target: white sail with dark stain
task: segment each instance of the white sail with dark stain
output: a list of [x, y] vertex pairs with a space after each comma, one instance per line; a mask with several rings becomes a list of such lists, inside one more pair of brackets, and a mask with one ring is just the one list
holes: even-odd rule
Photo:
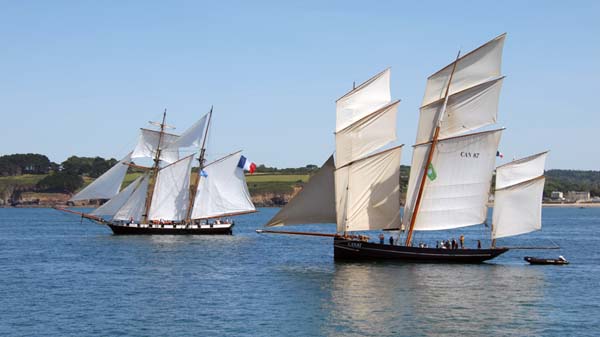
[[220, 159], [203, 167], [203, 173], [201, 173], [198, 188], [193, 205], [191, 216], [192, 219], [203, 219], [253, 212], [255, 211], [247, 186], [243, 169], [238, 166], [241, 156], [241, 152], [240, 151]]
[[122, 183], [129, 167], [128, 165], [131, 161], [131, 153], [129, 153], [115, 165], [71, 198], [70, 201], [72, 201], [102, 199], [109, 199], [118, 194]]
[[492, 233], [492, 239], [522, 234], [541, 229], [541, 213], [543, 192], [545, 180], [543, 173], [547, 151], [500, 166], [496, 169], [496, 187], [494, 201]]

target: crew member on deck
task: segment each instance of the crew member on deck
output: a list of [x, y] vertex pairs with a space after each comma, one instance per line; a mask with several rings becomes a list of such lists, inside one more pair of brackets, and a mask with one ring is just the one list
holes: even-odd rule
[[390, 245], [394, 245], [394, 240], [393, 236], [390, 236], [389, 241]]
[[385, 238], [383, 233], [382, 232], [379, 236], [379, 238], [380, 244], [384, 244], [384, 240]]
[[460, 239], [459, 237], [460, 244], [460, 248], [463, 249], [464, 247], [464, 235], [461, 234]]

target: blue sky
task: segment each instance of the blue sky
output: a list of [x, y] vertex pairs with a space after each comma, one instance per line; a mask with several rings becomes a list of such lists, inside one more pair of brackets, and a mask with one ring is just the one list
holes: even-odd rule
[[[354, 80], [358, 83], [391, 65], [392, 69], [392, 96], [401, 100], [398, 122], [398, 143], [413, 144], [426, 77], [452, 61], [459, 48], [465, 52], [507, 31], [502, 72], [507, 76], [501, 96], [498, 126], [506, 127], [500, 146], [506, 160], [550, 149], [547, 168], [600, 169], [600, 110], [597, 98], [600, 90], [600, 6], [596, 2], [506, 1], [423, 1], [419, 2], [381, 1], [292, 2], [168, 1], [1, 1], [0, 36], [3, 46], [0, 61], [0, 99], [2, 119], [0, 154], [32, 152], [45, 154], [58, 163], [70, 155], [122, 157], [135, 145], [138, 127], [147, 127], [147, 120], [158, 120], [164, 107], [168, 109], [168, 122], [182, 130], [215, 105], [214, 124], [208, 151], [213, 157], [240, 149], [253, 161], [279, 167], [321, 164], [334, 149], [335, 100], [350, 89]], [[409, 165], [411, 155], [407, 145], [402, 162]]]

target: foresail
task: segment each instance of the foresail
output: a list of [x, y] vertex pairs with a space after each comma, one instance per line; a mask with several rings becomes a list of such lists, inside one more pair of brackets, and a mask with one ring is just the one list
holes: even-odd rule
[[[441, 116], [439, 138], [448, 138], [464, 134], [478, 129], [482, 127], [496, 123], [497, 117], [499, 99], [503, 78], [497, 78], [475, 86], [460, 92], [457, 92], [449, 96], [444, 116]], [[432, 140], [435, 129], [438, 124], [438, 115], [443, 108], [444, 102], [443, 98], [428, 105], [421, 107], [417, 135], [416, 144], [428, 142]]]
[[143, 177], [143, 179], [129, 198], [125, 203], [116, 213], [113, 218], [114, 220], [127, 221], [133, 220], [135, 222], [141, 221], [144, 210], [148, 188], [149, 177], [146, 173]]
[[[487, 213], [487, 204], [495, 161], [496, 153], [502, 130], [495, 130], [440, 140], [436, 145], [424, 187], [423, 195], [413, 230], [438, 230], [462, 227], [484, 223]], [[414, 149], [404, 215], [404, 225], [408, 227], [412, 218], [420, 183], [430, 144], [417, 145]]]
[[[459, 92], [484, 82], [501, 75], [501, 69], [502, 51], [506, 34], [503, 34], [458, 59], [450, 88], [449, 95]], [[428, 78], [424, 97], [421, 105], [424, 106], [441, 99], [444, 98], [446, 88], [454, 65], [450, 64]]]
[[96, 199], [109, 199], [118, 194], [125, 175], [129, 167], [128, 165], [131, 161], [131, 153], [129, 153], [115, 165], [70, 199], [70, 201], [74, 201]]
[[378, 153], [336, 169], [334, 174], [335, 178], [337, 221], [337, 232], [399, 228], [400, 226], [400, 163], [402, 148], [400, 146]]
[[334, 160], [332, 155], [323, 165], [310, 179], [299, 193], [284, 206], [265, 226], [280, 226], [302, 224], [329, 223], [336, 223], [335, 193], [334, 178]]
[[112, 218], [118, 211], [127, 201], [131, 196], [144, 177], [143, 174], [130, 184], [115, 196], [102, 205], [90, 213], [93, 215], [103, 217]]
[[160, 150], [161, 148], [160, 160], [161, 160], [167, 163], [171, 163], [176, 162], [179, 158], [179, 149], [171, 145], [176, 142], [179, 136], [167, 133], [163, 133], [162, 138], [160, 136], [160, 132], [146, 129], [141, 129], [140, 137], [131, 157], [134, 158], [155, 158], [157, 149], [159, 146], [159, 138], [160, 140]]
[[388, 104], [391, 102], [390, 81], [390, 69], [388, 68], [367, 81], [336, 101], [336, 132], [340, 131], [358, 120]]
[[201, 219], [254, 211], [255, 209], [248, 190], [243, 169], [238, 166], [242, 152], [238, 152], [234, 154], [221, 159], [205, 166], [201, 175], [191, 215], [191, 219]]
[[339, 131], [335, 134], [336, 142], [336, 165], [339, 167], [343, 166], [350, 162], [357, 160], [379, 149], [383, 146], [396, 140], [396, 131], [397, 109], [399, 100], [370, 114]]
[[152, 200], [148, 218], [150, 220], [157, 220], [180, 221], [184, 220], [186, 216], [189, 203], [190, 177], [193, 160], [193, 154], [161, 169], [158, 174], [152, 195]]
[[548, 152], [543, 152], [531, 156], [514, 161], [498, 167], [496, 170], [496, 189], [501, 189], [513, 185], [542, 176], [544, 172], [545, 163]]

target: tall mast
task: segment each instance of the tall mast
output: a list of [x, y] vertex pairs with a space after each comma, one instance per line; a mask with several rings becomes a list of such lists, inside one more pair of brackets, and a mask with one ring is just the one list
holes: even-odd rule
[[201, 177], [201, 173], [204, 167], [205, 157], [206, 143], [210, 126], [213, 111], [213, 107], [212, 105], [209, 114], [206, 129], [203, 140], [201, 146], [199, 150], [199, 168], [194, 177], [192, 185], [190, 187], [190, 195], [186, 218], [186, 223], [191, 223], [191, 215], [194, 202], [197, 192]]
[[412, 213], [411, 220], [405, 243], [406, 247], [411, 245], [413, 231], [421, 202], [428, 171], [431, 164], [435, 147], [438, 141], [441, 123], [448, 103], [450, 85], [452, 81], [460, 55], [460, 51], [459, 51], [455, 60], [453, 66], [447, 85], [444, 97], [444, 102], [437, 119], [436, 126], [430, 147], [426, 164], [424, 168], [420, 183], [419, 189], [414, 209]]
[[166, 108], [163, 113], [162, 123], [160, 125], [160, 129], [158, 143], [153, 165], [151, 169], [153, 173], [151, 179], [149, 183], [145, 207], [142, 219], [142, 223], [148, 223], [148, 219], [149, 211], [151, 206], [154, 189], [156, 182], [159, 169], [161, 150], [161, 144], [164, 133], [166, 116]]

